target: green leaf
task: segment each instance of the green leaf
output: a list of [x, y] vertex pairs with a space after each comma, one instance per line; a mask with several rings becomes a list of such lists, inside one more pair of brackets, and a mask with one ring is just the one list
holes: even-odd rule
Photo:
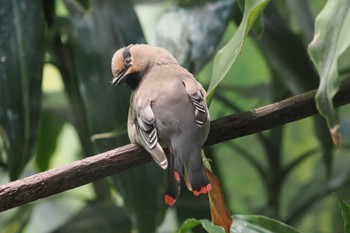
[[333, 105], [332, 99], [337, 92], [339, 88], [341, 78], [338, 69], [338, 62], [339, 58], [350, 45], [350, 33], [348, 29], [350, 28], [350, 2], [347, 0], [340, 0], [338, 1], [328, 1], [327, 3], [316, 19], [314, 37], [308, 48], [311, 58], [315, 65], [320, 76], [320, 84], [316, 96], [316, 101], [317, 107], [321, 115], [325, 117], [331, 132], [333, 141], [336, 145], [340, 145], [340, 136], [337, 132], [339, 125], [338, 115]]
[[[243, 233], [241, 232], [248, 233], [300, 233], [297, 230], [283, 223], [273, 219], [264, 216], [252, 215], [235, 215], [231, 217], [233, 218], [233, 222], [230, 229], [230, 233]], [[195, 227], [200, 225], [209, 233], [223, 233], [225, 232], [223, 228], [215, 225], [210, 221], [205, 219], [201, 220], [196, 219], [192, 218], [186, 220], [181, 226], [178, 233], [186, 233]]]
[[44, 171], [49, 169], [50, 161], [52, 156], [56, 149], [57, 139], [59, 135], [64, 124], [64, 122], [62, 118], [55, 115], [49, 111], [44, 109], [42, 112], [40, 122], [38, 136], [37, 155], [36, 153], [35, 160], [37, 165], [40, 171]]
[[339, 198], [338, 201], [339, 206], [341, 209], [345, 224], [344, 225], [344, 233], [350, 233], [350, 205], [346, 202], [343, 200]]
[[178, 231], [178, 233], [186, 233], [190, 231], [193, 228], [199, 225], [203, 225], [201, 226], [209, 233], [225, 233], [224, 229], [222, 227], [214, 225], [211, 221], [207, 220], [208, 219], [199, 220], [192, 218], [190, 219], [188, 219], [183, 223]]
[[225, 233], [225, 231], [223, 227], [215, 225], [210, 221], [208, 220], [202, 220], [202, 225], [205, 230], [209, 233]]
[[37, 0], [30, 2], [23, 0], [15, 1], [1, 1], [0, 6], [0, 19], [1, 23], [0, 44], [0, 125], [9, 143], [9, 147], [7, 153], [7, 160], [10, 178], [13, 180], [18, 178], [26, 164], [32, 156], [36, 137], [36, 131], [38, 123], [40, 110], [41, 88], [44, 48], [44, 24], [42, 8], [42, 1]]
[[[69, 12], [68, 25], [62, 25], [62, 34], [68, 37], [67, 44], [63, 41], [63, 47], [68, 50], [64, 58], [71, 59], [63, 66], [68, 74], [65, 78], [65, 88], [70, 91], [70, 101], [72, 101], [74, 115], [82, 118], [76, 122], [81, 140], [87, 144], [87, 148], [93, 151], [89, 155], [111, 149], [129, 143], [126, 133], [119, 137], [90, 141], [93, 135], [109, 132], [120, 128], [126, 124], [130, 99], [130, 89], [126, 86], [115, 87], [111, 86], [112, 75], [110, 65], [113, 54], [117, 49], [132, 43], [144, 42], [143, 34], [131, 1], [121, 1], [107, 0], [103, 1], [95, 0], [91, 1], [92, 11], [87, 11], [75, 0], [65, 0], [64, 2]], [[124, 207], [129, 215], [134, 228], [140, 233], [145, 232], [149, 233], [154, 232], [163, 216], [164, 201], [163, 196], [162, 170], [153, 163], [149, 163], [126, 171], [113, 177], [113, 181], [122, 197], [124, 202]], [[96, 193], [102, 189], [95, 187]], [[59, 60], [68, 61], [63, 59]]]
[[[83, 113], [78, 112], [76, 113], [85, 124], [81, 125], [77, 123], [79, 134], [83, 137], [85, 142], [90, 141], [91, 136], [96, 134], [103, 133], [116, 129], [125, 124], [127, 117], [129, 102], [129, 91], [126, 87], [117, 89], [112, 86], [110, 82], [112, 78], [110, 63], [114, 52], [120, 47], [125, 46], [124, 41], [132, 42], [127, 36], [141, 37], [135, 30], [131, 33], [124, 32], [121, 18], [125, 13], [120, 12], [122, 8], [126, 12], [131, 11], [124, 9], [131, 3], [116, 3], [113, 1], [105, 1], [103, 4], [98, 1], [92, 1], [93, 10], [91, 15], [83, 9], [76, 1], [66, 0], [65, 3], [69, 11], [70, 31], [68, 31], [68, 42], [71, 47], [71, 51], [74, 65], [74, 69], [68, 70], [70, 77], [64, 76], [66, 89], [72, 91], [71, 96], [78, 96], [78, 99], [74, 101], [73, 109], [80, 109]], [[123, 137], [96, 141], [87, 146], [89, 154], [105, 151], [128, 142], [125, 134]], [[131, 13], [124, 20], [130, 20], [132, 23]], [[109, 16], [117, 14], [115, 13], [119, 11], [118, 18]], [[71, 83], [68, 79], [74, 79], [76, 83]]]
[[[262, 14], [259, 14], [256, 20], [253, 24], [252, 29], [251, 29], [257, 37], [259, 37], [263, 34], [264, 30], [264, 26]], [[244, 12], [244, 7], [246, 0], [237, 0], [237, 2], [241, 12]]]
[[241, 232], [250, 233], [300, 233], [297, 230], [283, 223], [273, 219], [264, 216], [252, 215], [234, 215], [233, 218], [233, 224], [232, 224], [230, 232], [237, 233]]
[[201, 224], [201, 221], [193, 218], [189, 218], [191, 219], [187, 219], [181, 226], [178, 231], [178, 233], [186, 233], [193, 228]]
[[[256, 41], [260, 47], [268, 62], [274, 75], [280, 78], [283, 82], [293, 94], [298, 94], [317, 88], [319, 81], [318, 75], [313, 66], [306, 49], [299, 36], [293, 32], [285, 18], [286, 16], [280, 13], [281, 9], [279, 9], [272, 3], [264, 12], [265, 31], [261, 38]], [[315, 130], [315, 134], [319, 141], [325, 166], [329, 175], [331, 172], [332, 162], [333, 152], [332, 154], [333, 145], [327, 125], [320, 116], [315, 116], [314, 119], [316, 125]]]
[[211, 80], [209, 85], [208, 92], [208, 103], [210, 103], [214, 92], [217, 86], [223, 79], [241, 51], [243, 46], [244, 40], [255, 21], [265, 7], [269, 2], [269, 0], [246, 0], [244, 8], [243, 19], [236, 32], [227, 44], [219, 51], [215, 57], [213, 67], [213, 72]]

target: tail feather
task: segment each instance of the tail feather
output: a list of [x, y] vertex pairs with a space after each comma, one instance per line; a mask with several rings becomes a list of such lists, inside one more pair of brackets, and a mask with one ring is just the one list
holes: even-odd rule
[[201, 194], [204, 194], [211, 190], [211, 186], [208, 179], [207, 175], [206, 175], [202, 159], [201, 152], [200, 148], [196, 150], [192, 150], [192, 152], [189, 157], [188, 162], [186, 167], [187, 167], [188, 178], [191, 185], [192, 191], [195, 196], [197, 196]]
[[174, 164], [174, 160], [177, 160], [175, 159], [173, 154], [170, 154], [169, 157], [169, 174], [168, 185], [167, 190], [165, 196], [165, 202], [170, 206], [174, 205], [180, 193], [180, 182], [182, 175], [182, 174], [178, 172], [175, 168], [176, 161]]
[[187, 188], [196, 196], [207, 193], [211, 190], [211, 185], [206, 174], [202, 160], [201, 153], [201, 146], [197, 145], [189, 144], [187, 141], [186, 143], [181, 140], [179, 141], [173, 141], [169, 158], [169, 180], [168, 187], [166, 195], [166, 202], [170, 205], [174, 204], [180, 192], [179, 188], [180, 180], [184, 178]]
[[211, 190], [211, 184], [210, 184], [206, 174], [202, 163], [201, 163], [199, 169], [196, 165], [195, 169], [191, 169], [191, 164], [188, 168], [188, 176], [189, 182], [191, 186], [191, 190], [195, 196], [197, 196], [201, 194], [204, 194]]

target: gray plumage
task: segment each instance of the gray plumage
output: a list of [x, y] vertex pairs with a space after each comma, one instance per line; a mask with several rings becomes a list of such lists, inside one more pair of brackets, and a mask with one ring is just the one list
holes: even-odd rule
[[[142, 145], [151, 155], [155, 161], [165, 170], [170, 163], [170, 179], [167, 192], [168, 197], [167, 204], [173, 204], [179, 194], [179, 179], [183, 178], [185, 168], [190, 183], [189, 188], [196, 195], [207, 192], [211, 188], [204, 170], [201, 155], [201, 149], [209, 132], [209, 114], [205, 100], [206, 93], [201, 84], [196, 81], [192, 74], [178, 64], [176, 60], [169, 52], [162, 48], [139, 44], [128, 46], [117, 51], [112, 58], [113, 84], [126, 83], [132, 88], [133, 92], [131, 97], [128, 121], [128, 134], [131, 142]], [[169, 163], [163, 147], [170, 148]]]

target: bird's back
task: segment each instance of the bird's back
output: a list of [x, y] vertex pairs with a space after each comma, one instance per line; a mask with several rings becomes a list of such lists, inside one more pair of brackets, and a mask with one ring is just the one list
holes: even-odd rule
[[[155, 68], [149, 71], [141, 84], [137, 93], [144, 93], [140, 96], [134, 95], [134, 103], [144, 103], [150, 101], [156, 120], [155, 126], [156, 126], [159, 136], [159, 141], [167, 146], [170, 146], [171, 137], [179, 137], [190, 141], [195, 137], [197, 142], [203, 144], [207, 136], [209, 129], [209, 120], [201, 127], [195, 124], [195, 107], [192, 102], [190, 97], [187, 92], [185, 84], [188, 83], [199, 88], [202, 88], [193, 77], [193, 76], [181, 67], [180, 66], [176, 67], [163, 65]], [[147, 92], [147, 96], [143, 95]]]

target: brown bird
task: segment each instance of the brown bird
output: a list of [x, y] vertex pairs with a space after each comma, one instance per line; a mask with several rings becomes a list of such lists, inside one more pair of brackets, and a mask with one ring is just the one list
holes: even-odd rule
[[[136, 44], [122, 48], [115, 52], [111, 62], [113, 77], [112, 84], [117, 85], [125, 82], [133, 91], [131, 95], [128, 122], [128, 135], [131, 142], [143, 146], [163, 169], [167, 168], [169, 159], [169, 177], [168, 186], [165, 197], [165, 202], [169, 205], [173, 205], [180, 194], [180, 180], [184, 178], [187, 186], [196, 196], [210, 191], [211, 187], [204, 169], [201, 154], [201, 149], [208, 135], [210, 125], [209, 114], [205, 99], [206, 93], [201, 84], [197, 82], [192, 74], [178, 64], [177, 60], [165, 49], [142, 44]], [[170, 153], [167, 158], [163, 148], [169, 148]]]

